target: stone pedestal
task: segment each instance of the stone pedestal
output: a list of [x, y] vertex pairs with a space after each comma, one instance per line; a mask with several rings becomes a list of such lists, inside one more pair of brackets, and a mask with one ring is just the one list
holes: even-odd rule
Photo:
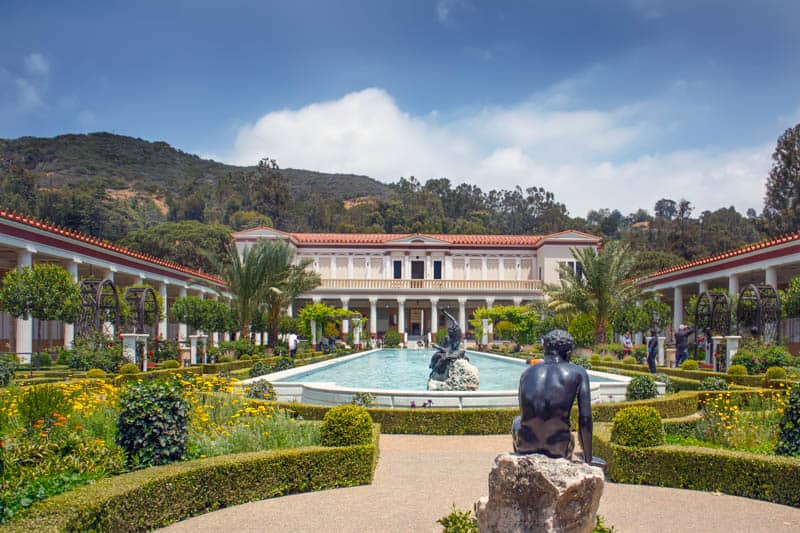
[[719, 347], [724, 340], [724, 336], [713, 336], [712, 339], [713, 343], [712, 344], [712, 351], [713, 371], [719, 371], [719, 359], [717, 355]]
[[739, 343], [741, 339], [741, 336], [725, 336], [726, 345], [727, 365], [731, 366], [733, 357], [737, 354]]
[[489, 476], [489, 496], [479, 499], [475, 507], [480, 533], [531, 533], [548, 532], [571, 533], [589, 533], [593, 530], [604, 483], [604, 477], [602, 469], [566, 459], [552, 459], [540, 454], [521, 455], [506, 453], [497, 456]]
[[189, 336], [190, 342], [190, 354], [191, 364], [198, 364], [198, 345], [201, 340], [204, 341], [207, 339], [207, 335], [198, 334]]
[[127, 333], [125, 334], [121, 334], [123, 349], [123, 357], [127, 359], [130, 363], [136, 363], [136, 347], [139, 342], [145, 342], [145, 347], [143, 351], [142, 371], [147, 371], [147, 350], [146, 343], [149, 336], [148, 334], [133, 334]]
[[657, 358], [657, 363], [660, 367], [665, 365], [665, 344], [666, 338], [662, 336], [657, 337], [658, 342], [657, 347], [658, 347]]

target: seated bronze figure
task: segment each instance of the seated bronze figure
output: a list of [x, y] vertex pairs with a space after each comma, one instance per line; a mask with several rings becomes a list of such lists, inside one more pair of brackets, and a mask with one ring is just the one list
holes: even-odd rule
[[571, 459], [574, 445], [570, 429], [570, 415], [573, 403], [577, 397], [579, 413], [579, 435], [584, 461], [600, 466], [603, 462], [598, 459], [592, 460], [592, 422], [589, 378], [585, 369], [568, 361], [574, 345], [572, 337], [564, 330], [553, 330], [544, 337], [544, 360], [524, 371], [520, 379], [519, 392], [520, 415], [515, 418], [512, 429], [514, 451], [521, 454], [538, 453], [551, 457]]

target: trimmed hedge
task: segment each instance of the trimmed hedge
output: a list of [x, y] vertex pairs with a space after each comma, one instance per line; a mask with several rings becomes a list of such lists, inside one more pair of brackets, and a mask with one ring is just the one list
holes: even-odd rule
[[196, 366], [178, 369], [155, 370], [133, 374], [120, 374], [115, 377], [116, 379], [124, 381], [135, 380], [145, 380], [156, 379], [162, 377], [176, 376], [193, 375], [202, 375], [202, 368]]
[[[696, 380], [671, 376], [669, 376], [673, 387], [676, 392], [681, 391], [693, 391], [700, 390], [700, 382]], [[607, 363], [601, 363], [596, 365], [594, 370], [605, 371], [630, 377], [643, 376], [654, 376], [648, 371], [638, 371], [614, 368], [602, 368]]]
[[666, 419], [662, 420], [665, 432], [668, 435], [675, 435], [685, 437], [694, 437], [696, 434], [697, 424], [701, 417], [697, 415], [690, 415], [685, 417]]
[[[724, 379], [730, 383], [734, 383], [747, 386], [758, 387], [763, 386], [763, 375], [747, 375], [741, 376], [718, 372], [699, 370], [687, 370], [663, 367], [658, 367], [658, 372], [667, 374], [671, 376], [695, 380], [700, 381], [707, 377], [715, 377]], [[601, 362], [599, 365], [623, 370], [630, 369], [630, 365], [626, 365], [616, 362]]]
[[29, 512], [4, 525], [3, 530], [14, 533], [96, 530], [100, 531], [133, 532], [152, 530], [189, 517], [230, 506], [283, 495], [371, 483], [378, 456], [378, 438], [380, 429], [375, 427], [372, 444], [332, 448], [314, 447], [236, 454], [154, 467], [101, 480], [91, 485], [53, 497], [33, 506]]
[[598, 424], [594, 426], [593, 441], [593, 453], [607, 461], [606, 473], [607, 479], [616, 482], [659, 486], [718, 492], [793, 506], [800, 507], [800, 494], [797, 490], [797, 481], [800, 477], [800, 459], [795, 459], [708, 448], [669, 445], [650, 448], [633, 448], [610, 443], [610, 425]]

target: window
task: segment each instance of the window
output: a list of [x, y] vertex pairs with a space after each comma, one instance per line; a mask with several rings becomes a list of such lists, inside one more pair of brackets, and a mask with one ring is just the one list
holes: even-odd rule
[[440, 260], [435, 260], [433, 263], [433, 279], [442, 279], [442, 261]]
[[583, 271], [581, 262], [575, 261], [568, 261], [564, 262], [559, 262], [559, 266], [565, 266], [575, 274], [579, 278], [583, 278]]
[[400, 260], [394, 260], [393, 263], [393, 278], [396, 279], [401, 279], [402, 277], [402, 261]]

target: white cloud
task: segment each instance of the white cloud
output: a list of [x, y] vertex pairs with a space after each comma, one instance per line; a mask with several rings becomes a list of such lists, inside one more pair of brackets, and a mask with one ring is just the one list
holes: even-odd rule
[[17, 90], [17, 107], [19, 111], [27, 111], [43, 107], [44, 103], [41, 97], [39, 89], [32, 83], [26, 79], [20, 78], [16, 78], [15, 83]]
[[413, 175], [422, 180], [434, 177], [449, 177], [454, 183], [465, 181], [479, 185], [484, 190], [540, 185], [554, 192], [574, 215], [584, 215], [591, 208], [618, 208], [627, 213], [641, 207], [650, 209], [662, 197], [690, 199], [700, 211], [734, 204], [739, 210], [761, 206], [772, 141], [760, 146], [723, 151], [713, 149], [655, 153], [647, 149], [648, 141], [671, 132], [668, 124], [658, 128], [645, 103], [609, 110], [554, 108], [551, 92], [511, 107], [493, 107], [447, 119], [436, 113], [418, 117], [402, 111], [386, 90], [371, 88], [345, 95], [337, 100], [315, 103], [296, 110], [286, 109], [268, 113], [255, 122], [240, 127], [231, 156], [226, 160], [239, 164], [251, 164], [265, 156], [275, 157], [282, 167], [365, 174], [388, 182]]
[[460, 12], [468, 10], [473, 6], [466, 0], [437, 0], [435, 6], [436, 16], [440, 23], [444, 24], [448, 24], [452, 23], [455, 16]]
[[45, 76], [49, 74], [50, 68], [49, 61], [44, 57], [45, 56], [37, 51], [26, 56], [24, 60], [26, 71], [30, 74], [36, 76]]

